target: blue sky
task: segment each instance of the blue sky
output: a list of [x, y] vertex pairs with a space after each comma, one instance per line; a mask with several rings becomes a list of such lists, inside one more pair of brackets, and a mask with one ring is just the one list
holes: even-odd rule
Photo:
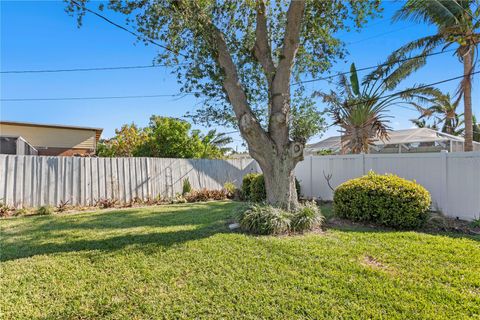
[[[104, 22], [96, 17], [86, 14], [82, 28], [77, 28], [76, 20], [64, 12], [65, 3], [58, 1], [1, 1], [1, 70], [51, 69], [141, 65], [151, 64], [158, 51], [156, 47], [136, 43], [131, 35]], [[194, 97], [188, 96], [179, 100], [168, 97], [139, 99], [107, 100], [1, 102], [0, 119], [7, 120], [92, 126], [104, 128], [104, 137], [112, 136], [115, 129], [126, 123], [134, 122], [142, 126], [146, 125], [151, 114], [179, 117], [194, 109], [197, 101]], [[144, 95], [177, 93], [179, 88], [173, 75], [165, 68], [150, 69], [36, 74], [1, 74], [0, 93], [3, 98], [31, 98]], [[341, 33], [340, 38], [344, 40], [350, 53], [347, 59], [355, 62], [358, 68], [374, 65], [383, 61], [388, 54], [406, 42], [434, 32], [434, 28], [409, 22], [391, 24], [389, 19], [402, 3], [385, 1], [383, 17], [372, 21], [361, 32]], [[430, 83], [461, 75], [462, 67], [456, 58], [447, 53], [431, 58], [428, 65], [405, 81], [398, 89], [417, 83]], [[416, 112], [398, 108], [391, 111], [391, 126], [395, 129], [411, 128], [410, 119], [416, 117]], [[478, 82], [474, 82], [473, 102], [474, 113], [480, 115]], [[325, 90], [330, 86], [324, 81], [307, 84], [308, 90]], [[458, 82], [450, 82], [439, 86], [442, 90], [454, 92]], [[339, 63], [331, 70], [338, 71], [347, 71], [350, 64]], [[107, 16], [123, 24], [123, 17], [107, 11]], [[331, 128], [323, 136], [337, 135], [336, 128]], [[240, 136], [234, 135], [236, 146], [241, 143]], [[319, 110], [325, 107], [319, 102]], [[221, 127], [220, 131], [232, 131]], [[318, 141], [319, 136], [311, 140]]]

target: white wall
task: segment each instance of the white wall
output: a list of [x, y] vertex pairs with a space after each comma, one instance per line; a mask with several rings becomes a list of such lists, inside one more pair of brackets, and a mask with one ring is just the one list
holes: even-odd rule
[[240, 186], [242, 178], [246, 173], [258, 171], [258, 166], [253, 159], [224, 160], [141, 158], [91, 158], [69, 157], [27, 156], [0, 155], [0, 201], [16, 207], [37, 207], [43, 205], [58, 205], [62, 200], [74, 205], [93, 205], [96, 200], [104, 198], [116, 199], [122, 202], [127, 202], [136, 197], [140, 198], [171, 197], [182, 190], [183, 179], [188, 178], [194, 188], [220, 189], [227, 180]]
[[296, 168], [296, 175], [302, 185], [302, 194], [306, 197], [327, 200], [333, 200], [333, 194], [326, 182], [324, 175], [332, 174], [331, 183], [334, 188], [340, 184], [350, 179], [361, 176], [372, 170], [378, 173], [393, 173], [407, 179], [415, 180], [426, 188], [432, 194], [432, 207], [448, 216], [469, 220], [480, 218], [480, 152], [458, 153], [442, 153], [406, 154], [345, 155], [329, 156], [307, 156]]

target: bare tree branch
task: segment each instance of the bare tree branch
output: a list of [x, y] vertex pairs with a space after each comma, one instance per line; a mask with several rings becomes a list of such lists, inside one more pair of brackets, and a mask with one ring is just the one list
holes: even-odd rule
[[285, 33], [279, 63], [272, 84], [272, 105], [269, 122], [269, 130], [277, 146], [286, 144], [288, 140], [288, 125], [284, 125], [287, 122], [290, 108], [290, 81], [291, 71], [300, 41], [300, 33], [302, 26], [302, 21], [305, 9], [305, 0], [292, 0], [287, 13], [287, 19]]
[[276, 69], [272, 59], [271, 50], [271, 45], [268, 37], [267, 18], [266, 8], [264, 0], [258, 0], [257, 3], [256, 28], [256, 39], [255, 44], [253, 49], [253, 53], [258, 62], [261, 64], [268, 82], [268, 85], [270, 89], [275, 73]]

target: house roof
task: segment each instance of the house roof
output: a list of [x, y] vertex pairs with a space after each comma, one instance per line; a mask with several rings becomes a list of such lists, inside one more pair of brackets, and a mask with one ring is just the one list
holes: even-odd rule
[[[373, 144], [378, 146], [383, 145], [410, 143], [430, 142], [441, 141], [453, 141], [464, 142], [464, 138], [440, 132], [427, 128], [414, 128], [412, 129], [408, 129], [392, 131], [389, 132], [389, 139], [384, 141], [378, 139], [373, 142]], [[306, 146], [306, 151], [335, 150], [341, 150], [341, 136], [334, 136]], [[479, 144], [478, 142], [474, 142], [474, 144]]]
[[36, 127], [52, 128], [67, 129], [83, 130], [94, 131], [96, 132], [96, 137], [97, 143], [100, 138], [102, 131], [103, 133], [103, 128], [88, 127], [82, 126], [63, 125], [55, 124], [48, 124], [34, 123], [28, 122], [6, 121], [0, 121], [0, 124], [11, 125], [21, 126]]

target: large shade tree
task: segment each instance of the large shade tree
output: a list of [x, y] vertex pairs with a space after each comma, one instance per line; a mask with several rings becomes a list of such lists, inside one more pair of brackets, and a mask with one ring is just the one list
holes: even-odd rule
[[[110, 0], [105, 8], [126, 14], [129, 23], [143, 39], [154, 40], [165, 48], [158, 54], [158, 60], [173, 66], [184, 92], [193, 92], [205, 99], [203, 108], [194, 117], [207, 122], [234, 123], [247, 143], [250, 154], [259, 164], [264, 173], [268, 202], [291, 210], [298, 204], [293, 172], [297, 163], [303, 159], [303, 150], [307, 137], [296, 135], [300, 132], [311, 134], [317, 130], [297, 130], [293, 136], [291, 124], [303, 121], [292, 121], [292, 96], [301, 85], [292, 87], [292, 79], [297, 81], [305, 77], [314, 77], [329, 69], [334, 61], [345, 56], [344, 44], [334, 35], [339, 31], [359, 28], [379, 10], [379, 0], [293, 0], [255, 0], [234, 1], [194, 0], [118, 1]], [[80, 23], [89, 0], [67, 0], [69, 12], [76, 13]]]
[[[463, 98], [464, 106], [465, 140], [465, 151], [473, 151], [472, 99], [471, 95], [473, 74], [475, 70], [475, 62], [480, 41], [480, 2], [476, 0], [408, 0], [395, 16], [395, 20], [408, 19], [418, 22], [425, 22], [436, 26], [438, 30], [435, 34], [423, 37], [406, 44], [394, 52], [388, 59], [389, 67], [380, 67], [393, 75], [400, 74], [409, 74], [426, 64], [428, 56], [435, 50], [453, 47], [456, 55], [463, 65], [463, 77], [458, 92], [458, 99]], [[421, 56], [417, 59], [404, 60], [410, 53], [421, 50]], [[396, 68], [395, 72], [391, 72], [392, 68]]]

